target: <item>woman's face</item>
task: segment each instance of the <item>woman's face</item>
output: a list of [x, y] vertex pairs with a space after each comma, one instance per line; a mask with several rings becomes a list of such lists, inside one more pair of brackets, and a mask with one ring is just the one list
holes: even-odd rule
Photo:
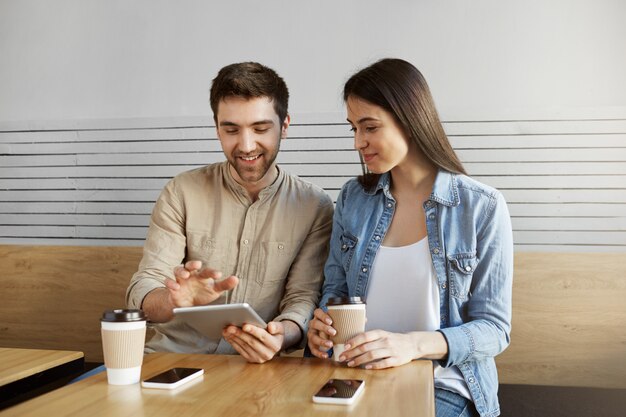
[[416, 145], [409, 140], [393, 116], [383, 108], [356, 97], [350, 96], [346, 102], [347, 110], [347, 120], [351, 124], [355, 140], [355, 148], [361, 155], [370, 172], [379, 174], [390, 171], [405, 162], [410, 153], [416, 151]]

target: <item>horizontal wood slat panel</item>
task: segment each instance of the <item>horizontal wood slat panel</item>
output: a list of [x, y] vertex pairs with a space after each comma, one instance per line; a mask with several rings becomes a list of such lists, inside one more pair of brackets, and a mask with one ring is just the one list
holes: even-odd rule
[[[139, 120], [111, 122], [111, 128], [101, 123], [67, 123], [65, 128], [0, 132], [0, 242], [37, 240], [63, 242], [64, 233], [68, 243], [109, 242], [118, 234], [118, 242], [134, 242], [143, 236], [152, 204], [167, 181], [178, 173], [224, 159], [211, 117], [173, 123], [155, 121], [142, 126]], [[524, 120], [447, 120], [444, 125], [452, 143], [469, 173], [477, 179], [502, 191], [509, 205], [518, 249], [560, 246], [565, 252], [576, 246], [604, 251], [608, 247], [626, 249], [623, 237], [626, 202], [626, 120], [622, 118], [583, 117], [578, 112], [575, 118]], [[290, 126], [288, 139], [283, 141], [278, 160], [284, 169], [320, 186], [335, 200], [342, 185], [349, 179], [361, 173], [358, 155], [353, 149], [352, 134], [342, 115], [321, 116], [305, 117]]]

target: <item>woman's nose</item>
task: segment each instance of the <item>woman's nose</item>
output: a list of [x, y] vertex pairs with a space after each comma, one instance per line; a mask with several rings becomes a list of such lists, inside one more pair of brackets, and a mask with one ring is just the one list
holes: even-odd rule
[[365, 148], [367, 147], [367, 143], [362, 136], [357, 132], [355, 132], [354, 137], [354, 147], [356, 150], [360, 150]]

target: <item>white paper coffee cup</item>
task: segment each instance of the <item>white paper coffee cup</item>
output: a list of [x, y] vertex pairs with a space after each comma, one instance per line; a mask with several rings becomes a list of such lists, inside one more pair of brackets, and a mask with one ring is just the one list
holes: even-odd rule
[[366, 304], [362, 301], [360, 297], [339, 297], [329, 299], [326, 305], [328, 313], [333, 321], [332, 326], [337, 332], [331, 339], [333, 343], [333, 359], [339, 362], [339, 357], [345, 350], [344, 346], [347, 341], [358, 334], [364, 332], [366, 319]]
[[126, 385], [138, 383], [140, 379], [146, 330], [146, 319], [142, 310], [119, 310], [108, 310], [103, 313], [101, 320], [101, 330], [104, 360], [107, 373], [108, 383], [112, 385]]

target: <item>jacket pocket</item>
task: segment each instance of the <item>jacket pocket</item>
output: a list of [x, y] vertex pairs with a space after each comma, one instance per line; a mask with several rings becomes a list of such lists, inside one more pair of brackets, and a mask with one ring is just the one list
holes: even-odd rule
[[453, 297], [460, 299], [467, 299], [470, 294], [471, 283], [474, 271], [477, 265], [477, 261], [475, 253], [459, 253], [459, 254], [448, 255], [448, 270], [450, 293]]
[[358, 238], [357, 238], [348, 232], [344, 232], [340, 237], [340, 249], [342, 265], [345, 271], [348, 271], [355, 251]]

